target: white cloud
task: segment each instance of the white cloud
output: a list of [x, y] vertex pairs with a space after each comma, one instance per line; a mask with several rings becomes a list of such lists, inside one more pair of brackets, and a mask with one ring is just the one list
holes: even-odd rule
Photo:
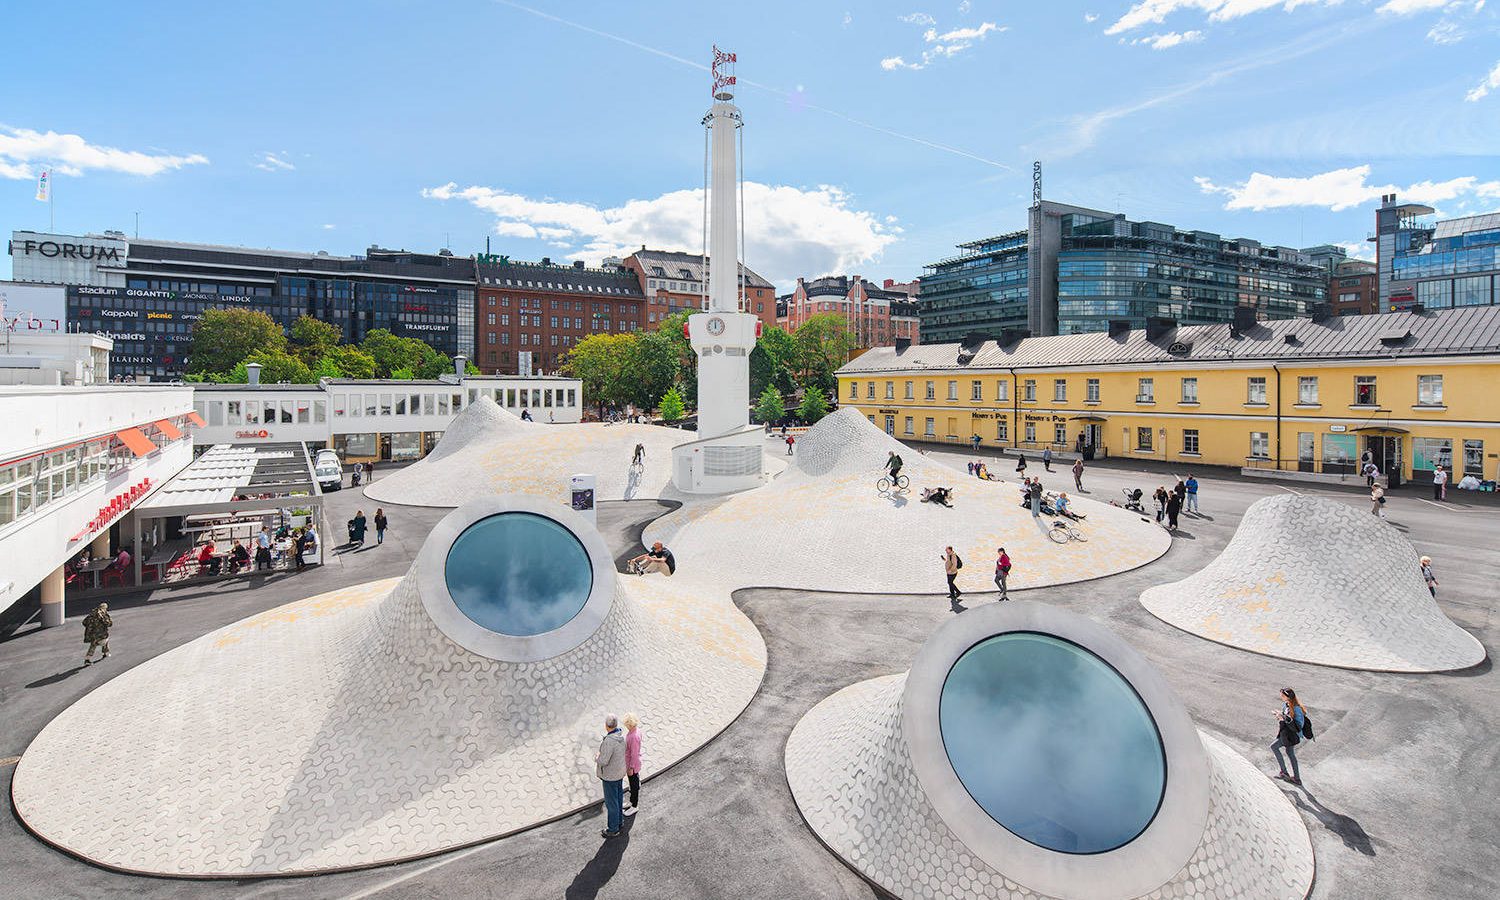
[[[1207, 14], [1210, 21], [1218, 22], [1227, 21], [1270, 9], [1279, 7], [1289, 12], [1302, 5], [1316, 5], [1320, 3], [1335, 4], [1341, 0], [1139, 0], [1117, 20], [1106, 29], [1106, 34], [1117, 34], [1152, 24], [1162, 24], [1169, 15], [1182, 10], [1195, 9]], [[1423, 2], [1423, 0], [1390, 0], [1390, 2]]]
[[1426, 35], [1427, 40], [1437, 44], [1444, 45], [1457, 43], [1463, 40], [1467, 35], [1463, 28], [1456, 23], [1449, 20], [1442, 20], [1430, 28]]
[[907, 68], [920, 69], [925, 67], [922, 65], [913, 65], [906, 63], [901, 56], [895, 56], [882, 59], [880, 63], [882, 69], [889, 71], [900, 68]]
[[972, 41], [984, 38], [989, 32], [1008, 30], [998, 26], [993, 22], [985, 22], [976, 28], [960, 28], [936, 35], [931, 30], [923, 36], [929, 42], [938, 41], [945, 42]]
[[[881, 60], [881, 68], [887, 71], [898, 69], [922, 70], [939, 58], [950, 58], [973, 46], [974, 42], [984, 40], [988, 34], [1007, 31], [1008, 27], [1000, 26], [993, 22], [984, 22], [974, 28], [959, 28], [940, 33], [934, 28], [927, 28], [922, 37], [928, 46], [923, 50], [920, 61], [908, 62], [901, 56], [888, 57]], [[935, 24], [929, 17], [919, 13], [912, 16], [922, 16], [928, 24]], [[917, 21], [906, 17], [900, 17], [905, 21]]]
[[957, 7], [957, 11], [962, 15], [966, 15], [971, 9], [971, 4], [970, 0], [961, 0]]
[[257, 157], [257, 161], [251, 164], [256, 168], [267, 172], [288, 171], [295, 170], [295, 165], [283, 158], [286, 154], [273, 152], [264, 152]]
[[[799, 276], [852, 271], [880, 256], [899, 231], [891, 218], [854, 208], [850, 196], [837, 187], [824, 185], [811, 189], [748, 182], [744, 184], [747, 264], [774, 282], [789, 285]], [[531, 198], [500, 189], [478, 186], [461, 188], [451, 183], [422, 191], [426, 198], [464, 201], [497, 217], [496, 233], [519, 238], [569, 238], [555, 243], [574, 246], [590, 256], [627, 255], [643, 245], [659, 249], [698, 252], [702, 246], [702, 190], [693, 189], [669, 192], [651, 199], [633, 199], [611, 208], [584, 203]]]
[[320, 226], [324, 230], [334, 230], [337, 226], [334, 224], [324, 224]]
[[198, 154], [183, 156], [128, 151], [89, 143], [79, 135], [0, 127], [0, 177], [23, 179], [35, 177], [40, 169], [49, 166], [61, 174], [79, 176], [90, 170], [119, 172], [129, 174], [150, 176], [189, 165], [208, 164], [208, 158]]
[[1196, 42], [1201, 40], [1204, 32], [1197, 30], [1191, 30], [1184, 32], [1170, 32], [1152, 35], [1132, 40], [1130, 44], [1145, 44], [1156, 50], [1163, 50], [1183, 44]]
[[846, 28], [851, 24], [853, 20], [851, 12], [847, 11], [843, 14], [841, 25]]
[[1395, 193], [1403, 200], [1421, 203], [1437, 203], [1468, 195], [1483, 197], [1500, 197], [1500, 181], [1480, 182], [1476, 176], [1463, 176], [1440, 182], [1424, 181], [1402, 187], [1393, 184], [1375, 185], [1367, 183], [1371, 168], [1368, 164], [1303, 177], [1280, 177], [1257, 172], [1238, 185], [1221, 186], [1202, 176], [1193, 179], [1203, 192], [1223, 194], [1229, 198], [1223, 208], [1230, 210], [1246, 209], [1255, 211], [1300, 206], [1324, 207], [1336, 212], [1376, 200], [1383, 194]]
[[1376, 9], [1378, 13], [1394, 15], [1405, 15], [1442, 8], [1452, 0], [1388, 0]]
[[1466, 101], [1476, 102], [1482, 99], [1492, 91], [1500, 89], [1500, 61], [1495, 66], [1479, 84], [1466, 93]]
[[1091, 23], [1096, 22], [1099, 18], [1099, 14], [1089, 13], [1084, 13], [1084, 21], [1087, 23]]
[[933, 17], [926, 13], [920, 12], [915, 12], [907, 15], [897, 16], [899, 20], [906, 23], [926, 26], [935, 25], [936, 21]]
[[1349, 258], [1372, 262], [1376, 262], [1376, 254], [1375, 245], [1367, 240], [1358, 242], [1336, 242], [1336, 246], [1342, 247]]

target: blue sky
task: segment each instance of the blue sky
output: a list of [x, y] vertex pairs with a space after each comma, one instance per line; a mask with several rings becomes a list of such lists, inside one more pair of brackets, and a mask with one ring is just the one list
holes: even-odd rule
[[52, 166], [58, 231], [132, 230], [139, 211], [143, 237], [357, 254], [370, 245], [471, 253], [485, 245], [518, 258], [588, 259], [637, 245], [699, 247], [706, 67], [712, 43], [737, 51], [746, 148], [748, 263], [780, 283], [831, 271], [907, 279], [963, 241], [1024, 227], [1033, 159], [1042, 159], [1047, 198], [1278, 244], [1351, 243], [1364, 253], [1378, 194], [1392, 190], [1456, 216], [1500, 207], [1500, 0], [1292, 0], [1154, 0], [1040, 4], [986, 0], [860, 4], [768, 1], [740, 4], [417, 2], [202, 4], [143, 3], [126, 6], [84, 1], [0, 35], [0, 75], [9, 87], [0, 110], [0, 228], [47, 228], [47, 205], [32, 200], [36, 170]]

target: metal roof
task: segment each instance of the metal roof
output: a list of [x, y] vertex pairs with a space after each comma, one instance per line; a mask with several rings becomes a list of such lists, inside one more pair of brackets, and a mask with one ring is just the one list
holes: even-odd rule
[[[650, 277], [701, 281], [703, 277], [703, 255], [678, 252], [643, 249], [631, 254]], [[741, 263], [740, 270], [749, 287], [772, 288], [771, 283]], [[653, 270], [653, 266], [660, 266], [666, 274], [658, 276]], [[689, 274], [681, 274], [685, 269]]]
[[[984, 341], [967, 364], [958, 363], [961, 343], [910, 346], [899, 353], [892, 347], [873, 348], [839, 369], [840, 374], [920, 370], [953, 370], [1193, 363], [1198, 365], [1251, 360], [1271, 362], [1321, 359], [1472, 355], [1500, 355], [1500, 305], [1441, 310], [1338, 317], [1319, 322], [1306, 318], [1259, 322], [1239, 334], [1228, 324], [1177, 327], [1149, 340], [1145, 330], [1134, 330], [1113, 336], [1105, 332], [1020, 339], [1002, 348], [993, 340]], [[1394, 339], [1409, 331], [1411, 335], [1404, 340]]]
[[[521, 262], [511, 262], [504, 265], [484, 263], [479, 265], [480, 287], [525, 291], [547, 290], [577, 294], [592, 299], [609, 299], [617, 297], [639, 298], [643, 296], [639, 281], [634, 273], [624, 268], [608, 269], [581, 267], [570, 265]], [[529, 280], [539, 287], [523, 287], [522, 283]]]
[[1439, 239], [1458, 236], [1468, 233], [1495, 230], [1500, 230], [1500, 212], [1484, 214], [1436, 222], [1434, 233], [1434, 239]]

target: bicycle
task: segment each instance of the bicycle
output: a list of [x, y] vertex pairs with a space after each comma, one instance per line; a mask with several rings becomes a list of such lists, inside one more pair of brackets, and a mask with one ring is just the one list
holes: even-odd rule
[[[882, 476], [877, 483], [877, 489], [880, 494], [885, 494], [890, 492], [893, 485], [892, 479], [888, 476]], [[894, 485], [898, 492], [906, 492], [909, 488], [909, 478], [905, 475], [898, 475], [894, 481]]]
[[1070, 541], [1087, 542], [1088, 539], [1084, 533], [1065, 520], [1055, 520], [1049, 530], [1049, 537], [1055, 542], [1061, 544]]

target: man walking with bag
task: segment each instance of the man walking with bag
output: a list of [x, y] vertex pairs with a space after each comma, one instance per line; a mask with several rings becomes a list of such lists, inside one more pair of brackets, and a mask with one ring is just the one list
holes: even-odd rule
[[947, 546], [942, 556], [949, 593], [950, 601], [957, 601], [963, 593], [956, 587], [955, 578], [962, 565], [962, 560], [955, 552], [952, 546]]
[[84, 661], [85, 666], [91, 665], [93, 654], [96, 648], [103, 650], [100, 660], [109, 657], [109, 648], [108, 644], [109, 630], [112, 626], [112, 620], [108, 613], [107, 604], [101, 603], [83, 619], [84, 640], [88, 645]]

